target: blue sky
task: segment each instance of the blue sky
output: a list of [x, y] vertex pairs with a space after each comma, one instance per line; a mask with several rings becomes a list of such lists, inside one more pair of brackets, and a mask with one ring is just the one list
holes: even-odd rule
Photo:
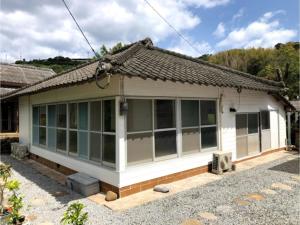
[[[110, 47], [119, 42], [128, 43], [150, 37], [157, 46], [189, 55], [196, 56], [207, 53], [212, 53], [233, 48], [272, 47], [279, 42], [295, 41], [299, 40], [299, 0], [293, 0], [163, 0], [147, 0], [152, 6], [192, 43], [193, 49], [185, 42], [142, 0], [99, 0], [79, 1], [65, 0], [95, 49], [99, 49], [102, 44]], [[2, 22], [0, 30], [0, 60], [6, 62], [12, 62], [18, 59], [46, 58], [61, 55], [74, 58], [94, 56], [72, 20], [61, 1], [45, 0], [1, 0], [0, 18]]]

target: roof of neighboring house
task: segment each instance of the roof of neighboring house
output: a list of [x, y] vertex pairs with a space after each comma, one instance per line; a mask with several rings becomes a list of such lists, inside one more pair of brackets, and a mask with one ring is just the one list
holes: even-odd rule
[[[108, 72], [112, 74], [119, 74], [144, 78], [156, 79], [192, 83], [190, 84], [210, 85], [224, 87], [241, 88], [271, 92], [277, 92], [284, 87], [283, 83], [268, 80], [222, 66], [217, 65], [210, 63], [184, 55], [166, 50], [153, 46], [152, 41], [148, 38], [131, 44], [124, 47], [112, 55], [107, 55], [104, 59], [100, 60], [100, 63], [109, 63], [111, 66]], [[90, 80], [94, 79], [99, 61], [94, 61], [81, 65], [75, 68], [44, 80], [25, 88], [23, 88], [13, 93], [3, 97], [5, 98], [17, 95], [22, 95], [47, 90]]]
[[0, 63], [0, 86], [3, 87], [9, 87], [7, 86], [15, 87], [19, 87], [24, 86], [30, 84], [36, 83], [36, 82], [52, 76], [56, 74], [52, 69], [42, 68], [40, 68], [32, 66], [16, 64], [10, 64]]
[[290, 101], [291, 104], [295, 107], [296, 111], [299, 111], [300, 113], [300, 100], [293, 100], [295, 101]]
[[0, 95], [8, 94], [10, 92], [17, 90], [16, 88], [6, 88], [0, 87]]

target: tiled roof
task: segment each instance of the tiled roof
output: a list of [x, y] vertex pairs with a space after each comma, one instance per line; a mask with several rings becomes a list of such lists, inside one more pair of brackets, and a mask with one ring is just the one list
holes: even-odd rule
[[0, 86], [8, 85], [11, 86], [15, 86], [17, 87], [35, 83], [36, 82], [52, 76], [56, 74], [52, 69], [40, 68], [32, 66], [23, 65], [17, 64], [8, 64], [0, 63]]
[[293, 100], [295, 101], [290, 101], [291, 104], [295, 107], [296, 111], [299, 111], [300, 113], [300, 100]]
[[[146, 39], [126, 46], [112, 55], [108, 55], [100, 62], [110, 63], [112, 66], [108, 72], [114, 74], [118, 73], [124, 75], [145, 78], [166, 80], [216, 86], [225, 87], [241, 88], [266, 91], [271, 92], [277, 92], [284, 87], [283, 83], [272, 81], [234, 70], [226, 67], [213, 64], [197, 59], [177, 53], [154, 47], [150, 39]], [[94, 78], [99, 61], [93, 61], [66, 72], [47, 79], [38, 83], [22, 89], [6, 96], [1, 96], [5, 98], [17, 95], [22, 95], [49, 89], [73, 84], [86, 81]]]
[[18, 89], [14, 88], [6, 88], [0, 87], [0, 95], [8, 94], [9, 93]]

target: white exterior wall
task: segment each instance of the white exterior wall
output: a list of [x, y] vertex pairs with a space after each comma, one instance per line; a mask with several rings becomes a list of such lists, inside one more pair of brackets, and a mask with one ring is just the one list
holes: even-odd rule
[[[67, 167], [76, 171], [82, 172], [99, 179], [100, 180], [117, 186], [119, 179], [119, 174], [113, 169], [102, 167], [89, 161], [83, 160], [76, 158], [35, 146], [31, 145], [32, 141], [32, 106], [37, 104], [52, 103], [81, 100], [86, 100], [119, 95], [119, 76], [111, 77], [110, 86], [106, 89], [102, 90], [96, 86], [95, 82], [87, 83], [81, 85], [62, 88], [51, 90], [37, 94], [21, 97], [19, 99], [19, 119], [20, 141], [21, 142], [29, 145], [29, 151], [37, 155]], [[116, 134], [116, 138], [119, 132], [117, 129]]]
[[[280, 143], [280, 147], [284, 147], [286, 138], [285, 129], [285, 113], [282, 105], [276, 101], [273, 97], [264, 92], [252, 91], [243, 89], [239, 96], [236, 89], [228, 88], [221, 88], [209, 86], [201, 86], [194, 84], [185, 84], [177, 82], [165, 81], [158, 80], [154, 81], [150, 79], [145, 80], [138, 78], [125, 78], [125, 96], [165, 97], [184, 98], [216, 99], [219, 104], [219, 122], [218, 126], [219, 134], [219, 150], [228, 151], [232, 152], [233, 156], [233, 160], [236, 160], [236, 140], [235, 117], [235, 113], [229, 112], [230, 107], [236, 108], [238, 112], [258, 112], [261, 110], [275, 110], [270, 117], [270, 128], [273, 133], [280, 132]], [[173, 159], [126, 167], [125, 171], [120, 171], [120, 181], [119, 186], [121, 187], [166, 175], [206, 165], [212, 160], [212, 152], [200, 152]], [[278, 137], [271, 137], [272, 148], [278, 148]], [[280, 130], [273, 124], [278, 123], [278, 118], [280, 123]], [[221, 94], [224, 97], [220, 98]]]
[[[219, 106], [218, 119], [218, 150], [229, 151], [233, 153], [233, 160], [236, 160], [236, 144], [235, 113], [228, 112], [230, 107], [236, 108], [238, 112], [258, 112], [261, 110], [271, 110], [270, 117], [271, 134], [279, 133], [279, 142], [278, 135], [272, 135], [271, 146], [273, 148], [284, 147], [286, 141], [285, 114], [283, 106], [276, 101], [273, 97], [264, 92], [251, 91], [242, 89], [240, 96], [235, 89], [214, 87], [210, 86], [202, 86], [194, 84], [185, 84], [176, 82], [136, 78], [131, 78], [125, 77], [124, 82], [124, 95], [132, 97], [169, 97], [177, 99], [184, 98], [211, 99], [216, 99]], [[178, 172], [206, 165], [212, 160], [212, 152], [200, 152], [171, 159], [132, 166], [126, 166], [126, 129], [125, 131], [126, 120], [125, 116], [119, 114], [119, 104], [120, 97], [117, 97], [116, 106], [116, 145], [117, 149], [116, 156], [116, 169], [114, 170], [103, 168], [86, 161], [69, 157], [34, 146], [30, 147], [30, 151], [45, 158], [75, 170], [86, 173], [103, 181], [119, 187], [123, 187], [132, 184]], [[111, 78], [111, 84], [107, 89], [102, 90], [97, 87], [94, 82], [72, 87], [56, 89], [25, 97], [20, 97], [20, 140], [24, 143], [31, 143], [31, 129], [32, 131], [31, 113], [32, 105], [36, 104], [51, 103], [55, 102], [81, 100], [119, 95], [120, 91], [119, 77], [117, 76]], [[279, 119], [279, 129], [277, 124]], [[179, 116], [176, 121], [180, 120]], [[180, 145], [180, 138], [178, 142]]]

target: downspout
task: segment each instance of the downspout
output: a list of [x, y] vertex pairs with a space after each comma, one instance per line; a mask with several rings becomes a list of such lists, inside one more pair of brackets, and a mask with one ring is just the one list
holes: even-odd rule
[[223, 95], [223, 91], [224, 90], [220, 91], [220, 86], [218, 89], [219, 103], [219, 107], [218, 105], [219, 111], [219, 122], [220, 126], [219, 124], [220, 130], [219, 138], [220, 140], [220, 151], [223, 151], [223, 147], [222, 132], [222, 121], [223, 107], [222, 103]]

